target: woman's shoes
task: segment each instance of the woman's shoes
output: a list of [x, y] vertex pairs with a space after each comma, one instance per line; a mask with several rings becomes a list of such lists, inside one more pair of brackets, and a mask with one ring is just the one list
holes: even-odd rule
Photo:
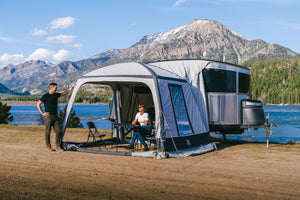
[[144, 146], [144, 151], [148, 151], [149, 149], [147, 145]]
[[[131, 144], [127, 146], [126, 149], [134, 149], [134, 143], [129, 143]], [[149, 151], [149, 149], [147, 145], [144, 146], [144, 151]]]
[[126, 149], [134, 149], [134, 144], [133, 143], [129, 143], [131, 144], [127, 146]]

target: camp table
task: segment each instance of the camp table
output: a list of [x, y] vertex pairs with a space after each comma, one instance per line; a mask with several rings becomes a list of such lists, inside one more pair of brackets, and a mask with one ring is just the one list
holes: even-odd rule
[[128, 123], [112, 123], [113, 128], [117, 130], [117, 142], [120, 141], [120, 143], [125, 143], [125, 136], [128, 134], [132, 131], [137, 130], [139, 129], [140, 125]]

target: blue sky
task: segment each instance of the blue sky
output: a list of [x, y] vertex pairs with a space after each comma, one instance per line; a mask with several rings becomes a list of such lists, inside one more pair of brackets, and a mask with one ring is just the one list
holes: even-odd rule
[[273, 43], [285, 46], [300, 54], [300, 1], [296, 0], [81, 0], [7, 0], [0, 0], [0, 66], [12, 63], [19, 63], [28, 60], [44, 60], [57, 63], [63, 60], [76, 61], [87, 58], [111, 49], [119, 49], [128, 48], [140, 40], [143, 36], [170, 30], [189, 23], [194, 19], [208, 19], [215, 20], [223, 24], [233, 31], [249, 39], [261, 39], [269, 43]]

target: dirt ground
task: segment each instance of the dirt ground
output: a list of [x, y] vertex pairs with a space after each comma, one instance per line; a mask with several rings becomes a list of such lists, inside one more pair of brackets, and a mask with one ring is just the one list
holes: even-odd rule
[[[257, 143], [232, 142], [225, 144], [217, 142], [218, 150], [198, 156], [183, 158], [173, 158], [158, 160], [151, 158], [128, 157], [122, 156], [105, 155], [67, 151], [50, 151], [45, 148], [43, 133], [43, 127], [31, 126], [24, 126], [0, 125], [0, 199], [135, 199], [165, 199], [284, 199], [300, 199], [300, 144], [287, 145], [271, 144], [270, 148], [266, 148], [266, 144]], [[69, 136], [86, 138], [86, 129], [70, 130]]]

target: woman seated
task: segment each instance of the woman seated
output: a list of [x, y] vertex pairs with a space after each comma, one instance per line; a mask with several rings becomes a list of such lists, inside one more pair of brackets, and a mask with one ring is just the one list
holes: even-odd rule
[[136, 130], [134, 131], [132, 139], [130, 145], [126, 148], [129, 149], [133, 149], [134, 147], [134, 143], [137, 137], [143, 146], [144, 144], [144, 151], [148, 151], [149, 149], [143, 138], [144, 135], [150, 134], [150, 133], [152, 129], [150, 121], [149, 114], [145, 112], [145, 106], [144, 104], [140, 104], [138, 107], [139, 112], [136, 114], [135, 118], [132, 122], [132, 124], [138, 124], [141, 126]]

